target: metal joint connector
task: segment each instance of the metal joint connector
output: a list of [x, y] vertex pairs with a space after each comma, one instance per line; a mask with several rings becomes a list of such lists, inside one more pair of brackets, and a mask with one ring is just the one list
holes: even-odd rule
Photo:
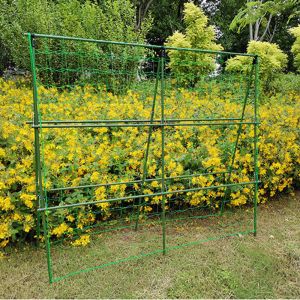
[[253, 65], [256, 65], [258, 62], [258, 55], [255, 55], [253, 61]]

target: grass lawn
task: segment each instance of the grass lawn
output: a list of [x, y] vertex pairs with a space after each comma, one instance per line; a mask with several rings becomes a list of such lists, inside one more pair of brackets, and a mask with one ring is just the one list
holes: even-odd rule
[[[232, 237], [203, 243], [168, 252], [166, 256], [160, 254], [122, 263], [90, 272], [80, 274], [50, 285], [48, 282], [45, 250], [28, 246], [23, 249], [18, 249], [0, 261], [0, 298], [161, 298], [300, 298], [300, 228], [299, 224], [300, 210], [300, 191], [294, 196], [283, 196], [267, 204], [259, 206], [258, 231], [257, 237], [250, 235]], [[101, 246], [101, 239], [94, 238], [90, 246], [63, 251], [63, 255], [68, 255], [68, 260], [71, 265], [73, 261], [93, 260], [97, 255], [105, 258], [106, 253]], [[131, 241], [121, 237], [117, 232], [115, 237], [110, 240], [109, 248], [118, 249], [121, 244], [126, 252], [127, 246]], [[194, 240], [196, 222], [191, 227], [183, 226], [177, 235], [183, 236], [186, 240]], [[61, 248], [57, 246], [54, 250], [59, 253]], [[66, 263], [61, 265], [65, 269]], [[232, 215], [233, 220], [237, 217]], [[63, 262], [66, 257], [62, 256]]]

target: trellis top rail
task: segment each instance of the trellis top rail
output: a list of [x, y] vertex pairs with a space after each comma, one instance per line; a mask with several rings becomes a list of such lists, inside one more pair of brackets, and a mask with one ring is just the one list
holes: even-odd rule
[[25, 35], [30, 36], [34, 38], [47, 38], [64, 40], [79, 41], [86, 42], [90, 42], [102, 44], [121, 45], [139, 47], [141, 47], [153, 49], [172, 50], [189, 51], [201, 53], [217, 54], [230, 55], [235, 55], [253, 57], [257, 57], [257, 55], [255, 54], [243, 53], [229, 52], [225, 51], [209, 50], [193, 48], [185, 48], [177, 47], [163, 46], [147, 44], [133, 43], [122, 42], [103, 40], [91, 39], [76, 37], [63, 36], [55, 35], [42, 34], [32, 33], [24, 33]]

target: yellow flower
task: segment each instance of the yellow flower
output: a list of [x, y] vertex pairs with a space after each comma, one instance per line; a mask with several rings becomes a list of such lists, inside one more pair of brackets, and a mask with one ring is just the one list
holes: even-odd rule
[[158, 181], [152, 181], [151, 184], [151, 186], [155, 188], [160, 187], [160, 185]]
[[90, 242], [90, 236], [88, 235], [82, 235], [80, 238], [71, 243], [74, 246], [85, 246], [89, 244]]
[[97, 206], [100, 207], [101, 207], [101, 209], [105, 211], [109, 209], [110, 205], [108, 202], [103, 202], [105, 203], [98, 203]]
[[151, 212], [152, 211], [152, 207], [150, 206], [145, 206], [144, 209], [145, 212]]
[[32, 227], [28, 224], [24, 224], [24, 226], [23, 227], [25, 232], [29, 232], [31, 228]]
[[206, 186], [208, 181], [207, 177], [203, 176], [200, 176], [192, 178], [192, 182], [193, 184], [197, 184], [201, 187], [205, 187]]
[[62, 236], [64, 233], [70, 230], [69, 226], [65, 223], [61, 223], [61, 224], [52, 230], [52, 234], [57, 236], [58, 237]]
[[4, 239], [9, 236], [9, 223], [0, 223], [0, 239]]
[[99, 174], [100, 176], [99, 172], [93, 172], [91, 176], [91, 180], [92, 182], [96, 182], [99, 181], [100, 177]]
[[5, 149], [4, 149], [0, 147], [0, 157], [4, 157], [6, 153], [5, 154]]
[[13, 216], [13, 220], [16, 221], [21, 221], [22, 219], [22, 217], [19, 213], [15, 212]]
[[70, 215], [69, 214], [66, 218], [68, 221], [73, 222], [75, 220], [74, 216]]
[[20, 196], [21, 200], [23, 200], [25, 205], [30, 208], [34, 207], [33, 206], [33, 202], [32, 201], [36, 199], [36, 196], [35, 195], [25, 194], [22, 193]]
[[239, 196], [230, 202], [232, 205], [237, 206], [241, 205], [246, 204], [247, 200], [247, 197], [245, 195], [241, 195]]
[[15, 207], [11, 202], [10, 198], [9, 197], [5, 197], [5, 198], [0, 196], [0, 209], [1, 209], [5, 211], [13, 210]]
[[98, 187], [95, 191], [96, 200], [105, 200], [106, 198], [106, 188], [103, 186], [99, 186], [101, 187]]
[[9, 243], [9, 239], [7, 239], [0, 242], [0, 248], [3, 248]]

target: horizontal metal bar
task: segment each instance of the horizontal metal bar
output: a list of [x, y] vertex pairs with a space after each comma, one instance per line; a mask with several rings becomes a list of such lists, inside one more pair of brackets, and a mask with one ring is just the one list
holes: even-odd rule
[[[54, 277], [52, 282], [55, 283], [76, 275], [83, 273], [86, 273], [95, 270], [114, 265], [121, 263], [130, 261], [157, 254], [161, 253], [165, 250], [161, 249], [158, 249], [153, 251], [136, 255], [131, 256], [106, 263], [92, 267], [87, 268], [76, 271], [71, 272], [65, 275], [58, 277]], [[165, 247], [167, 251], [180, 249], [181, 248], [211, 241], [218, 240], [223, 238], [244, 235], [255, 232], [252, 230], [246, 230], [248, 231], [243, 231], [227, 234], [221, 236], [208, 238], [180, 244], [178, 245]]]
[[[93, 230], [88, 234], [95, 235], [102, 233], [112, 232], [135, 227], [135, 224], [130, 224], [126, 226], [113, 227], [106, 224], [100, 224], [98, 223], [93, 226], [87, 226], [82, 229], [83, 231], [91, 229]], [[167, 217], [166, 222], [170, 223], [178, 221], [182, 221], [190, 219], [203, 219], [220, 216], [219, 215], [219, 211], [218, 213], [198, 216], [190, 216], [178, 218], [174, 217], [169, 217], [169, 213], [168, 215], [168, 219]], [[82, 233], [78, 230], [73, 230], [74, 233], [75, 231], [75, 236], [73, 233], [72, 237], [64, 236], [62, 239], [58, 240], [52, 242], [53, 245], [58, 244], [63, 242], [69, 240], [79, 237]], [[153, 218], [152, 220], [151, 217], [148, 220], [143, 222], [142, 226], [144, 226], [148, 224], [153, 222]], [[158, 217], [162, 214], [160, 213], [155, 214], [157, 215], [152, 215], [152, 217]], [[100, 228], [98, 228], [102, 225], [104, 227]], [[236, 223], [231, 224], [229, 225], [235, 225]], [[149, 215], [146, 216], [149, 217]], [[107, 228], [102, 228], [105, 227]]]
[[148, 197], [151, 198], [157, 196], [167, 195], [171, 194], [188, 192], [192, 192], [196, 191], [205, 190], [215, 189], [227, 187], [242, 185], [249, 185], [253, 184], [260, 183], [260, 181], [249, 181], [251, 182], [246, 182], [227, 184], [220, 185], [216, 186], [212, 186], [197, 188], [193, 188], [180, 190], [172, 191], [160, 192], [151, 194], [135, 195], [125, 197], [115, 198], [104, 200], [99, 200], [95, 201], [78, 203], [56, 206], [40, 208], [39, 207], [38, 211], [47, 211], [61, 209], [73, 207], [85, 206], [90, 205], [94, 205], [102, 203], [114, 202], [142, 198]]
[[[96, 43], [102, 44], [121, 45], [127, 46], [140, 47], [154, 49], [174, 50], [185, 51], [189, 51], [201, 53], [215, 54], [226, 55], [237, 55], [242, 56], [255, 57], [256, 55], [255, 54], [241, 53], [237, 53], [224, 51], [208, 50], [204, 49], [186, 48], [172, 47], [166, 46], [162, 46], [147, 44], [134, 43], [120, 42], [114, 41], [100, 40], [83, 38], [53, 35], [41, 34], [31, 33], [32, 39], [33, 38], [46, 38], [64, 40], [78, 41]], [[25, 35], [29, 35], [30, 33], [25, 33]]]
[[[149, 119], [135, 119], [129, 120], [131, 119], [117, 120], [109, 120], [105, 119], [107, 120], [47, 120], [41, 121], [41, 124], [46, 124], [59, 123], [57, 124], [80, 123], [84, 124], [87, 123], [131, 123], [129, 122], [140, 123], [145, 123], [150, 122]], [[195, 121], [227, 121], [241, 120], [241, 118], [201, 118], [197, 119], [165, 119], [165, 122], [170, 122]], [[155, 119], [151, 121], [152, 122], [159, 123], [161, 122], [161, 119]], [[27, 121], [26, 124], [31, 124], [34, 122], [32, 121]]]
[[73, 124], [59, 125], [41, 125], [43, 124], [37, 125], [32, 125], [32, 128], [85, 128], [83, 127], [92, 128], [100, 128], [115, 127], [128, 128], [133, 127], [131, 128], [142, 127], [158, 127], [179, 126], [217, 126], [236, 125], [240, 125], [242, 124], [247, 125], [252, 125], [259, 124], [259, 122], [229, 122], [225, 123], [172, 123], [154, 124], [148, 123], [150, 124], [108, 124], [110, 125], [104, 124], [84, 124], [76, 125], [78, 124], [71, 125]]
[[[130, 184], [140, 183], [143, 181], [141, 180], [133, 180], [135, 181], [119, 182], [108, 183], [89, 185], [80, 186], [68, 187], [56, 188], [47, 190], [47, 192], [59, 191], [77, 189], [89, 188], [105, 186], [121, 185]], [[224, 171], [220, 172], [216, 172], [200, 173], [196, 174], [182, 175], [170, 177], [166, 177], [165, 180], [182, 179], [201, 176], [214, 175], [227, 174], [230, 172], [228, 171]], [[145, 182], [161, 181], [163, 179], [160, 177], [158, 178], [145, 179]]]

